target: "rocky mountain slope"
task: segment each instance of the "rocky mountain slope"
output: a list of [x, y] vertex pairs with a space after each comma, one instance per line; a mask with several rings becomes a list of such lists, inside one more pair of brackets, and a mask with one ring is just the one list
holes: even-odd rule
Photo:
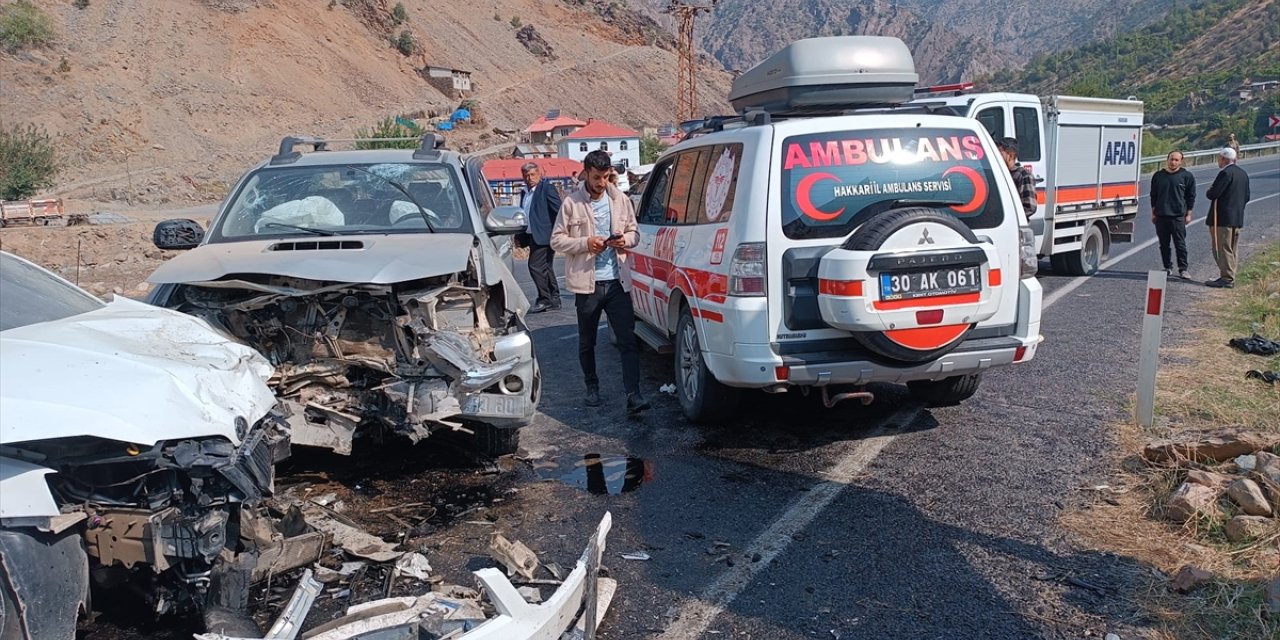
[[[700, 44], [730, 69], [745, 70], [796, 38], [833, 35], [883, 35], [900, 37], [911, 48], [923, 83], [941, 83], [975, 78], [1001, 69], [1021, 67], [1035, 53], [1063, 50], [1149, 23], [1172, 9], [1192, 4], [1195, 0], [1055, 0], [1051, 2], [1032, 0], [795, 0], [756, 2], [743, 0], [719, 0], [713, 12], [699, 17], [698, 36]], [[670, 28], [671, 21], [662, 13], [669, 0], [630, 0], [633, 4]]]
[[[471, 70], [486, 127], [449, 135], [451, 146], [487, 147], [499, 141], [479, 138], [495, 127], [518, 129], [553, 107], [580, 117], [594, 116], [634, 127], [669, 122], [674, 118], [676, 67], [670, 36], [644, 17], [600, 0], [491, 0], [479, 3], [405, 0], [92, 0], [81, 10], [67, 0], [35, 0], [34, 4], [54, 23], [56, 38], [49, 46], [0, 53], [0, 122], [44, 125], [56, 137], [66, 163], [54, 194], [65, 198], [152, 204], [214, 200], [239, 173], [274, 150], [283, 135], [304, 133], [344, 138], [388, 115], [451, 110], [458, 102], [428, 85], [418, 71], [427, 64]], [[727, 109], [728, 73], [711, 67], [702, 74], [701, 102], [713, 110]], [[412, 52], [404, 56], [395, 46], [407, 30]], [[405, 18], [398, 25], [394, 5], [402, 4]], [[542, 45], [529, 46], [531, 32]]]

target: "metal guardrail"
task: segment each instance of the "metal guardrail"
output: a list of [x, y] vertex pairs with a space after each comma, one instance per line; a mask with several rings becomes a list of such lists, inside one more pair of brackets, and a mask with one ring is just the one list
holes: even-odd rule
[[[1240, 158], [1251, 157], [1280, 153], [1280, 141], [1273, 141], [1239, 146]], [[1198, 164], [1204, 164], [1199, 159], [1216, 158], [1221, 147], [1214, 149], [1184, 152], [1183, 155], [1186, 166], [1194, 166]], [[1165, 160], [1167, 156], [1149, 156], [1140, 159], [1140, 171], [1145, 173], [1148, 165], [1157, 165]]]

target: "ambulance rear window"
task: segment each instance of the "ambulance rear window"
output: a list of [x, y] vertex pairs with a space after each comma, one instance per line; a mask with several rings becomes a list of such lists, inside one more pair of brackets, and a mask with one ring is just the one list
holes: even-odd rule
[[913, 128], [828, 132], [787, 137], [781, 145], [782, 225], [785, 235], [792, 239], [841, 237], [876, 215], [891, 209], [924, 206], [951, 213], [975, 230], [1000, 226], [1004, 216], [991, 158], [974, 131], [959, 129], [935, 129]]

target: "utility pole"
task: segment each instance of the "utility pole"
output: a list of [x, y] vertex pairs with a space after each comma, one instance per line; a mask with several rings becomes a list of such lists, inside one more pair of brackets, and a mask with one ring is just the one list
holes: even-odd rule
[[694, 3], [683, 0], [671, 0], [666, 11], [674, 17], [677, 23], [679, 64], [677, 94], [677, 121], [682, 122], [697, 118], [697, 54], [694, 44], [695, 17], [700, 13], [709, 13], [719, 0], [710, 0], [706, 3]]

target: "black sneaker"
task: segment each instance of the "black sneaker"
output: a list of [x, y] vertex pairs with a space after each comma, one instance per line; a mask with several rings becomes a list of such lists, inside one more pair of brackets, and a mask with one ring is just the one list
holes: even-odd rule
[[1205, 282], [1206, 286], [1214, 288], [1233, 288], [1233, 281], [1226, 280], [1221, 278]]
[[592, 387], [588, 387], [584, 396], [584, 404], [589, 407], [597, 407], [600, 405], [600, 401], [598, 388]]
[[532, 314], [545, 312], [551, 309], [550, 305], [543, 303], [537, 303], [527, 311]]
[[632, 415], [640, 413], [650, 408], [650, 404], [639, 392], [628, 394], [626, 401], [626, 409], [627, 413]]

